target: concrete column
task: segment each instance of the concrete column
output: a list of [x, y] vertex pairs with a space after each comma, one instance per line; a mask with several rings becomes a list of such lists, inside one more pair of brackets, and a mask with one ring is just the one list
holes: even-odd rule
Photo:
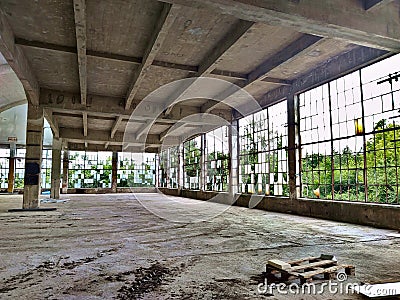
[[178, 146], [178, 170], [177, 170], [178, 194], [180, 195], [184, 182], [183, 181], [183, 145], [181, 142]]
[[54, 199], [60, 199], [60, 186], [61, 164], [61, 147], [62, 143], [60, 139], [53, 138], [52, 151], [52, 160], [51, 181], [51, 198]]
[[117, 179], [118, 161], [118, 152], [113, 152], [112, 155], [112, 192], [115, 193], [117, 192]]
[[157, 188], [159, 188], [160, 185], [159, 180], [160, 180], [159, 173], [160, 169], [159, 171], [160, 161], [160, 156], [158, 152], [155, 156], [155, 186]]
[[14, 189], [15, 177], [15, 154], [16, 150], [15, 143], [10, 143], [10, 151], [9, 164], [8, 183], [8, 190], [7, 188], [8, 193], [13, 193]]
[[13, 193], [14, 189], [15, 173], [15, 158], [10, 156], [9, 159], [9, 165], [8, 182], [8, 190], [7, 188], [8, 193]]
[[287, 98], [287, 106], [288, 128], [288, 154], [289, 188], [289, 196], [291, 200], [297, 200], [296, 183], [296, 125], [295, 114], [296, 116], [295, 109], [295, 95], [291, 94]]
[[26, 143], [25, 170], [23, 204], [23, 209], [32, 209], [39, 208], [40, 203], [39, 198], [41, 187], [41, 181], [40, 177], [42, 160], [43, 133], [44, 115], [43, 107], [33, 106], [28, 100], [27, 126]]
[[239, 149], [238, 138], [239, 140], [238, 131], [238, 121], [236, 120], [229, 126], [228, 139], [229, 143], [230, 161], [229, 185], [229, 193], [233, 198], [237, 192], [238, 194], [239, 180], [238, 182], [239, 174]]
[[205, 184], [206, 180], [206, 172], [205, 155], [206, 141], [205, 134], [202, 134], [201, 137], [201, 156], [200, 161], [201, 169], [199, 186], [199, 190], [201, 191], [205, 191], [206, 189]]
[[63, 154], [63, 159], [62, 184], [62, 194], [67, 194], [68, 192], [68, 185], [69, 161], [69, 151], [64, 151]]

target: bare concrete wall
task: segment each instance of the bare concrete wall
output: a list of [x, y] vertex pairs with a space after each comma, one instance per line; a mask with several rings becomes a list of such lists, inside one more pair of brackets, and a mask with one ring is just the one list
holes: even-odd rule
[[[264, 196], [255, 208], [270, 211], [292, 214], [344, 222], [398, 230], [400, 229], [400, 206], [392, 205], [339, 201], [324, 200], [316, 199], [306, 199], [302, 198], [295, 200], [291, 200], [287, 197], [282, 197]], [[181, 190], [180, 195], [176, 189], [167, 189], [159, 188], [160, 191], [166, 194], [185, 197], [202, 200], [208, 200], [219, 193], [212, 192]], [[245, 207], [249, 207], [250, 195], [238, 195], [234, 205]]]

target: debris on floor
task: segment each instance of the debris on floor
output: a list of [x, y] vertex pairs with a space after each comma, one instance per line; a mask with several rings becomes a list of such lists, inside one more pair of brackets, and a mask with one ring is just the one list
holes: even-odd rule
[[40, 199], [40, 202], [43, 203], [64, 203], [68, 201], [70, 199], [61, 199], [63, 200], [59, 199], [45, 198], [44, 199]]
[[[338, 264], [337, 260], [334, 256], [322, 254], [320, 257], [309, 257], [287, 262], [282, 261], [277, 259], [269, 260], [266, 265], [266, 275], [273, 276], [283, 282], [296, 279], [300, 279], [300, 283], [303, 284], [307, 282], [310, 282], [314, 279], [325, 279], [323, 280], [336, 279], [340, 275], [346, 276], [347, 275], [355, 275], [355, 267], [352, 265], [342, 264]], [[323, 278], [318, 278], [318, 276], [323, 276]], [[340, 272], [344, 270], [344, 273]]]
[[166, 267], [157, 263], [148, 268], [140, 268], [132, 272], [135, 276], [135, 280], [131, 282], [126, 282], [118, 291], [118, 295], [117, 299], [121, 300], [130, 299], [139, 299], [144, 294], [154, 290], [157, 286], [161, 285], [164, 280], [166, 275], [171, 275], [171, 270]]

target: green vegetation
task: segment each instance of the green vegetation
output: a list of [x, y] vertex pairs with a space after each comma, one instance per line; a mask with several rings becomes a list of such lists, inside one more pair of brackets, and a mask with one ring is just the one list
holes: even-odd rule
[[120, 161], [120, 165], [118, 177], [120, 180], [117, 187], [139, 187], [154, 186], [155, 184], [153, 178], [153, 173], [155, 172], [152, 168], [150, 162], [143, 162], [140, 164], [136, 165], [134, 161], [132, 161], [128, 158], [124, 157], [124, 159]]
[[[241, 138], [242, 141], [240, 155], [240, 173], [242, 177], [242, 182], [245, 188], [241, 192], [248, 193], [255, 193], [271, 195], [288, 195], [289, 193], [287, 172], [285, 172], [282, 163], [286, 164], [287, 158], [287, 151], [283, 145], [283, 141], [285, 137], [283, 133], [279, 133], [279, 131], [269, 131], [265, 130], [264, 120], [255, 121], [253, 119], [249, 124], [244, 127], [244, 134]], [[255, 132], [259, 132], [259, 142], [256, 138]], [[255, 190], [249, 189], [251, 185]], [[275, 143], [274, 148], [270, 143]], [[260, 157], [263, 158], [260, 162]], [[264, 168], [265, 171], [260, 171]], [[261, 189], [258, 188], [261, 184]], [[270, 139], [268, 142], [268, 135]]]
[[[83, 188], [94, 188], [111, 187], [112, 167], [112, 157], [110, 156], [105, 159], [100, 161], [97, 159], [94, 161], [89, 160], [87, 155], [78, 153], [69, 156], [69, 158], [75, 168], [69, 169], [69, 187], [72, 188], [79, 186]], [[124, 157], [119, 162], [117, 177], [119, 180], [118, 187], [137, 187], [154, 186], [154, 171], [152, 168], [151, 162], [148, 161], [137, 164], [128, 157]], [[85, 182], [88, 178], [91, 182]]]
[[[332, 155], [311, 154], [302, 159], [302, 169], [303, 197], [315, 198], [314, 190], [320, 188], [320, 198], [328, 199], [332, 199], [332, 189], [335, 200], [365, 201], [364, 164], [364, 151], [353, 152], [349, 147], [345, 147], [341, 153], [334, 150]], [[398, 179], [400, 172], [397, 167], [400, 163], [400, 127], [393, 124], [386, 125], [386, 120], [381, 120], [375, 127], [373, 133], [366, 142], [366, 172], [368, 188], [368, 202], [385, 203], [398, 203], [397, 191]]]
[[192, 139], [184, 143], [184, 161], [185, 183], [185, 188], [191, 188], [189, 178], [192, 177], [197, 177], [197, 186], [193, 189], [198, 189], [200, 188], [199, 184], [201, 171], [201, 145], [197, 145], [196, 139]]
[[230, 154], [225, 154], [219, 151], [215, 152], [207, 154], [207, 166], [206, 164], [207, 171], [207, 175], [213, 179], [211, 181], [206, 183], [206, 189], [209, 191], [217, 190], [220, 191], [227, 191], [228, 189], [229, 164], [230, 158]]

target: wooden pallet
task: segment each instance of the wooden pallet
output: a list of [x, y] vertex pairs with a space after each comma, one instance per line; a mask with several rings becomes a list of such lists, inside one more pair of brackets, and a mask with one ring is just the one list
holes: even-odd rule
[[[322, 255], [319, 257], [309, 257], [293, 261], [285, 262], [278, 260], [271, 260], [266, 263], [266, 273], [274, 276], [282, 282], [299, 279], [301, 284], [312, 281], [317, 275], [323, 275], [323, 279], [326, 280], [336, 279], [337, 271], [344, 270], [347, 276], [355, 275], [355, 266], [344, 264], [338, 264], [334, 256]], [[278, 278], [277, 275], [281, 275]]]

